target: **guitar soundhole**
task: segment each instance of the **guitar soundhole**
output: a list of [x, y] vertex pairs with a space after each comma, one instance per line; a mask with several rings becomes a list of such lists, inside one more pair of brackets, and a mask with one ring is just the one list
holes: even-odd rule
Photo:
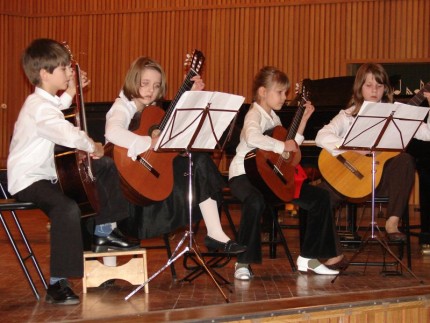
[[159, 130], [159, 126], [158, 125], [155, 125], [151, 126], [148, 130], [148, 136], [152, 136], [152, 134], [155, 130]]

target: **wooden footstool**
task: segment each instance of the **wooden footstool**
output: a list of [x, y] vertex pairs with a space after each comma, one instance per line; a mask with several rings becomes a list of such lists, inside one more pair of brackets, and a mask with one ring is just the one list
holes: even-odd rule
[[[124, 251], [112, 251], [97, 253], [89, 251], [84, 252], [84, 274], [82, 282], [83, 288], [83, 293], [87, 293], [87, 288], [100, 286], [102, 283], [111, 279], [121, 279], [127, 281], [133, 285], [139, 285], [144, 283], [148, 278], [147, 268], [146, 249], [141, 248], [136, 250]], [[98, 258], [113, 256], [121, 257], [126, 256], [133, 256], [128, 262], [122, 265], [112, 267], [104, 265]], [[145, 293], [148, 293], [148, 283], [144, 287]]]

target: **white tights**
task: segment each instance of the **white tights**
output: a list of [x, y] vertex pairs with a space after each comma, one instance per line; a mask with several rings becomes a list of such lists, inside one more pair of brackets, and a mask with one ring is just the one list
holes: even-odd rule
[[218, 210], [217, 202], [209, 197], [208, 199], [200, 203], [199, 206], [205, 223], [207, 230], [207, 235], [212, 238], [219, 241], [224, 243], [230, 240], [230, 239], [223, 231]]

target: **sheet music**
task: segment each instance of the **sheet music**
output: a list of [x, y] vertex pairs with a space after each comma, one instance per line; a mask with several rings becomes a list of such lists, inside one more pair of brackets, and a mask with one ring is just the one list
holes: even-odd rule
[[160, 138], [155, 147], [155, 151], [160, 148], [167, 149], [176, 149], [189, 148], [188, 144], [195, 133], [206, 108], [208, 107], [208, 113], [191, 147], [195, 149], [214, 149], [219, 139], [230, 124], [243, 103], [245, 98], [242, 96], [219, 92], [201, 91], [186, 91], [180, 98], [176, 105], [173, 113], [166, 126], [161, 133]]
[[[365, 101], [358, 114], [354, 122], [348, 131], [341, 145], [341, 149], [346, 149], [353, 146], [355, 149], [372, 150], [380, 150], [384, 149], [403, 150], [413, 137], [421, 123], [427, 115], [429, 108], [409, 105], [400, 103], [376, 103]], [[381, 137], [378, 138], [391, 115], [392, 117]], [[375, 142], [379, 139], [379, 142]]]

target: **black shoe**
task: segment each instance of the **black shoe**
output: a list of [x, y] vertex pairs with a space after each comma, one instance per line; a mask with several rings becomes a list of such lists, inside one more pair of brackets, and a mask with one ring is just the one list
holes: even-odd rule
[[68, 280], [62, 279], [56, 283], [48, 286], [47, 292], [45, 300], [48, 303], [60, 305], [75, 305], [80, 303], [79, 297], [73, 292], [69, 285]]
[[237, 254], [245, 252], [247, 248], [243, 246], [232, 240], [227, 241], [229, 242], [224, 243], [214, 239], [208, 236], [206, 236], [204, 242], [209, 251], [215, 251], [222, 252], [230, 254]]
[[115, 228], [107, 237], [94, 236], [92, 248], [92, 252], [102, 252], [110, 250], [108, 249], [121, 250], [129, 250], [136, 249], [140, 247], [140, 241], [135, 240], [131, 240], [124, 236], [119, 229]]
[[392, 242], [405, 242], [407, 239], [407, 235], [401, 232], [394, 232], [392, 233], [388, 233], [386, 234], [389, 241]]

